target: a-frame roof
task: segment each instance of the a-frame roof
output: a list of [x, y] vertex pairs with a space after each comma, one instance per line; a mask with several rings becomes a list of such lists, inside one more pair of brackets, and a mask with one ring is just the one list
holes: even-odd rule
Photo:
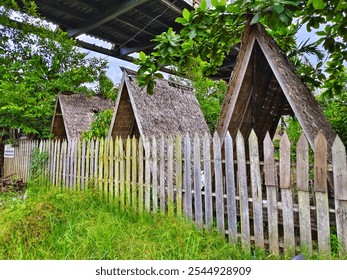
[[157, 79], [153, 95], [149, 95], [144, 88], [139, 87], [137, 84], [136, 72], [123, 68], [123, 77], [116, 103], [114, 113], [109, 132], [109, 137], [114, 137], [119, 136], [123, 138], [135, 136], [149, 137], [153, 136], [170, 135], [174, 136], [179, 133], [182, 135], [188, 133], [192, 136], [196, 133], [201, 137], [209, 130], [199, 105], [192, 88], [163, 79]]
[[246, 138], [253, 127], [261, 142], [268, 131], [273, 138], [281, 115], [295, 115], [300, 123], [304, 133], [312, 147], [314, 147], [314, 139], [321, 129], [331, 147], [336, 135], [332, 129], [315, 98], [306, 85], [302, 82], [293, 65], [266, 31], [262, 25], [258, 24], [251, 25], [247, 23], [243, 36], [240, 50], [237, 62], [230, 79], [228, 91], [224, 100], [219, 121], [217, 125], [217, 132], [223, 140], [228, 130], [234, 138], [239, 129]]
[[55, 111], [52, 121], [51, 131], [54, 136], [61, 139], [66, 139], [69, 141], [75, 139], [79, 139], [84, 131], [88, 131], [90, 128], [92, 123], [95, 119], [95, 113], [102, 111], [108, 108], [113, 108], [113, 105], [111, 101], [100, 96], [88, 96], [84, 94], [76, 94], [60, 93], [57, 99]]

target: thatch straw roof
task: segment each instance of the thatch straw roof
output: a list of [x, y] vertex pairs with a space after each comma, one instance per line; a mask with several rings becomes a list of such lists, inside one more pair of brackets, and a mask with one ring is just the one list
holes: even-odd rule
[[331, 147], [335, 137], [335, 133], [328, 122], [315, 98], [306, 85], [302, 82], [293, 65], [266, 31], [262, 25], [258, 24], [251, 25], [248, 23], [244, 32], [237, 63], [233, 71], [229, 84], [229, 88], [224, 100], [219, 121], [217, 125], [217, 131], [223, 140], [228, 130], [234, 138], [239, 129], [244, 137], [248, 136], [253, 127], [261, 144], [268, 130], [272, 138], [282, 115], [295, 115], [312, 147], [314, 147], [314, 140], [321, 129]]
[[121, 136], [123, 139], [129, 136], [139, 136], [148, 137], [152, 136], [184, 134], [188, 133], [192, 136], [196, 133], [201, 136], [208, 132], [208, 127], [192, 88], [185, 86], [163, 79], [157, 79], [153, 95], [149, 95], [146, 90], [138, 86], [136, 80], [136, 72], [123, 68], [123, 77], [116, 103], [114, 114], [109, 134], [110, 137]]
[[95, 114], [108, 108], [113, 108], [113, 105], [111, 101], [99, 96], [88, 96], [84, 94], [73, 94], [63, 93], [58, 95], [55, 111], [52, 122], [51, 131], [55, 137], [62, 139], [68, 139], [68, 141], [75, 139], [79, 139], [84, 131], [89, 131], [91, 124], [95, 119]]

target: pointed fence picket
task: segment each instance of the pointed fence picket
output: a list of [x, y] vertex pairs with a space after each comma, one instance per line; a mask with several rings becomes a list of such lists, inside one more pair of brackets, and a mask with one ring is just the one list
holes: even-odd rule
[[[328, 164], [327, 145], [323, 134], [319, 133], [314, 146], [314, 162], [310, 161], [308, 141], [302, 135], [297, 144], [295, 165], [292, 159], [291, 144], [286, 133], [281, 137], [279, 147], [275, 147], [268, 133], [264, 139], [258, 139], [253, 130], [246, 142], [240, 131], [233, 140], [228, 132], [224, 140], [216, 134], [211, 138], [207, 133], [204, 137], [185, 135], [183, 140], [181, 136], [135, 138], [121, 139], [97, 139], [66, 142], [66, 140], [22, 141], [15, 149], [15, 159], [6, 159], [5, 166], [6, 174], [17, 172], [23, 178], [29, 178], [29, 163], [34, 146], [48, 155], [48, 161], [43, 165], [42, 174], [55, 186], [82, 191], [91, 187], [97, 188], [110, 203], [117, 203], [123, 210], [131, 206], [140, 215], [144, 212], [167, 212], [171, 215], [184, 215], [194, 221], [199, 228], [210, 229], [214, 226], [232, 242], [240, 241], [245, 250], [253, 246], [266, 249], [275, 254], [283, 251], [287, 253], [303, 248], [310, 253], [317, 247], [319, 252], [329, 257], [331, 253], [331, 237], [330, 228], [335, 226], [341, 256], [347, 252], [347, 176], [346, 150], [338, 136], [332, 148], [332, 162]], [[327, 185], [328, 179], [328, 172], [333, 172], [334, 198], [329, 198]], [[259, 150], [259, 140], [263, 141], [263, 150]], [[328, 206], [336, 205], [334, 210]]]

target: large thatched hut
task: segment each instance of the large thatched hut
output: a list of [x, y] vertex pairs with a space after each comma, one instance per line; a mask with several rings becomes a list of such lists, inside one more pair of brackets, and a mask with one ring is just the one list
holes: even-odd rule
[[136, 72], [123, 68], [123, 77], [115, 107], [114, 113], [109, 132], [109, 137], [120, 137], [124, 139], [129, 136], [146, 137], [165, 135], [175, 135], [179, 133], [182, 135], [188, 133], [192, 136], [196, 133], [202, 137], [209, 130], [199, 105], [192, 88], [173, 82], [163, 79], [157, 79], [153, 95], [149, 95], [144, 88], [140, 88], [137, 84]]
[[66, 139], [69, 141], [73, 139], [79, 139], [84, 131], [89, 131], [91, 124], [95, 119], [95, 114], [108, 108], [113, 108], [113, 105], [111, 101], [100, 96], [88, 96], [84, 94], [76, 94], [62, 93], [58, 95], [56, 103], [55, 111], [52, 122], [51, 131], [54, 136], [59, 139]]
[[309, 143], [314, 147], [314, 140], [321, 129], [331, 147], [335, 137], [335, 133], [328, 122], [315, 98], [306, 85], [302, 82], [293, 65], [288, 58], [280, 49], [276, 43], [260, 23], [252, 25], [248, 22], [244, 32], [236, 65], [231, 76], [228, 91], [223, 102], [220, 118], [217, 127], [217, 131], [223, 140], [228, 130], [234, 138], [239, 129], [244, 137], [248, 137], [250, 130], [254, 129], [261, 143], [267, 132], [274, 136], [281, 116], [288, 115], [296, 116]]

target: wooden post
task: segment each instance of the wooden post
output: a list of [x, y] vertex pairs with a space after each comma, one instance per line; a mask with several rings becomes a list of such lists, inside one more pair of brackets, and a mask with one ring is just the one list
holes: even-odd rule
[[253, 212], [254, 228], [255, 246], [259, 248], [264, 248], [264, 241], [263, 218], [262, 192], [260, 169], [258, 141], [258, 139], [253, 128], [249, 138], [249, 151], [250, 165], [251, 181], [253, 204]]
[[241, 239], [242, 247], [246, 249], [250, 249], [250, 231], [249, 218], [248, 195], [247, 177], [246, 166], [246, 158], [244, 138], [239, 130], [236, 137], [237, 162], [238, 170], [237, 177], [240, 199], [241, 224]]
[[224, 141], [225, 157], [225, 169], [227, 196], [227, 200], [228, 222], [229, 242], [237, 243], [237, 225], [236, 204], [236, 193], [235, 182], [234, 159], [234, 150], [233, 152], [234, 147], [233, 140], [230, 135], [229, 131], [228, 131]]
[[168, 214], [173, 216], [174, 214], [174, 201], [173, 182], [173, 139], [171, 135], [170, 134], [168, 138], [167, 155], [167, 181], [168, 201]]
[[274, 147], [272, 141], [268, 132], [267, 133], [263, 142], [264, 156], [264, 174], [267, 196], [268, 223], [269, 239], [269, 251], [274, 254], [279, 255], [278, 230], [278, 216], [277, 195], [276, 172], [274, 156]]
[[151, 170], [150, 151], [150, 143], [149, 138], [144, 138], [145, 158], [145, 208], [149, 213], [150, 209], [150, 184]]
[[126, 200], [125, 198], [126, 208], [131, 207], [131, 140], [129, 136], [126, 141], [125, 163], [126, 167], [125, 176], [125, 194]]
[[310, 210], [309, 187], [309, 148], [308, 143], [303, 133], [297, 143], [297, 153], [296, 151], [297, 159], [297, 163], [296, 168], [297, 178], [298, 200], [299, 213], [300, 235], [300, 240], [301, 246], [305, 248], [310, 255], [312, 252], [312, 246], [311, 223]]
[[134, 211], [136, 212], [138, 207], [138, 198], [137, 193], [138, 189], [137, 182], [137, 140], [134, 135], [134, 137], [132, 139], [132, 143], [131, 152], [132, 150], [131, 159], [131, 185], [132, 193], [131, 204]]
[[125, 208], [125, 167], [124, 148], [122, 138], [119, 138], [119, 181], [119, 193], [120, 203], [120, 207], [123, 211]]
[[347, 252], [347, 172], [346, 153], [346, 149], [338, 135], [335, 140], [332, 148], [333, 170], [334, 175], [335, 201], [335, 209], [336, 223], [337, 235], [340, 246], [340, 250], [339, 252], [340, 256], [344, 256]]
[[295, 251], [295, 241], [294, 228], [293, 205], [293, 194], [291, 182], [291, 178], [290, 174], [291, 172], [290, 157], [291, 150], [290, 152], [290, 142], [286, 132], [281, 136], [280, 147], [280, 180], [281, 196], [283, 219], [284, 243], [284, 247], [285, 253], [291, 254]]
[[194, 158], [194, 203], [195, 221], [198, 227], [198, 228], [202, 228], [203, 224], [202, 202], [201, 187], [201, 173], [200, 152], [200, 139], [196, 133], [194, 136], [194, 142], [193, 146]]
[[165, 181], [165, 144], [164, 137], [165, 136], [161, 135], [160, 140], [160, 153], [159, 157], [160, 163], [160, 185], [159, 189], [160, 203], [160, 210], [163, 212], [165, 212], [166, 207], [165, 203], [166, 199], [165, 188], [166, 190]]
[[88, 160], [86, 156], [86, 140], [84, 139], [82, 139], [82, 145], [81, 150], [82, 148], [81, 161], [81, 190], [85, 190], [86, 180], [86, 167], [88, 163]]
[[204, 136], [203, 148], [204, 168], [205, 190], [205, 222], [208, 229], [212, 228], [213, 219], [212, 188], [211, 163], [211, 150], [210, 137], [208, 133], [206, 132]]
[[316, 202], [317, 221], [318, 241], [319, 252], [329, 257], [331, 252], [330, 243], [330, 229], [329, 212], [329, 208], [327, 186], [327, 142], [322, 132], [320, 131], [317, 136], [315, 140], [314, 147], [314, 186]]
[[155, 137], [153, 135], [152, 140], [152, 198], [153, 212], [156, 213], [158, 209], [158, 168], [157, 149], [157, 142]]
[[120, 149], [119, 138], [117, 137], [114, 142], [114, 153], [115, 157], [114, 176], [114, 193], [115, 197], [119, 200], [120, 196]]
[[115, 196], [114, 187], [114, 165], [115, 161], [114, 154], [114, 141], [112, 137], [111, 137], [108, 142], [109, 148], [109, 174], [108, 178], [109, 190], [109, 197], [108, 197], [110, 202], [114, 202], [114, 194]]
[[192, 192], [191, 185], [191, 179], [192, 181], [191, 174], [191, 144], [188, 132], [185, 136], [184, 141], [184, 192], [185, 200], [184, 207], [184, 212], [186, 216], [192, 219], [193, 218], [192, 209], [192, 195], [191, 190]]
[[216, 204], [216, 213], [217, 227], [220, 232], [224, 234], [225, 233], [224, 212], [224, 198], [223, 185], [222, 162], [220, 140], [218, 135], [215, 131], [213, 138], [214, 163], [215, 178], [215, 182]]
[[182, 159], [182, 136], [179, 134], [177, 134], [175, 144], [175, 157], [176, 163], [175, 167], [176, 177], [176, 209], [177, 215], [181, 216], [182, 214], [183, 207], [182, 206]]
[[138, 191], [139, 189], [138, 198], [138, 208], [139, 214], [142, 214], [143, 213], [144, 203], [144, 186], [143, 182], [144, 168], [144, 160], [143, 156], [144, 151], [143, 146], [143, 142], [142, 137], [139, 138], [138, 149]]

